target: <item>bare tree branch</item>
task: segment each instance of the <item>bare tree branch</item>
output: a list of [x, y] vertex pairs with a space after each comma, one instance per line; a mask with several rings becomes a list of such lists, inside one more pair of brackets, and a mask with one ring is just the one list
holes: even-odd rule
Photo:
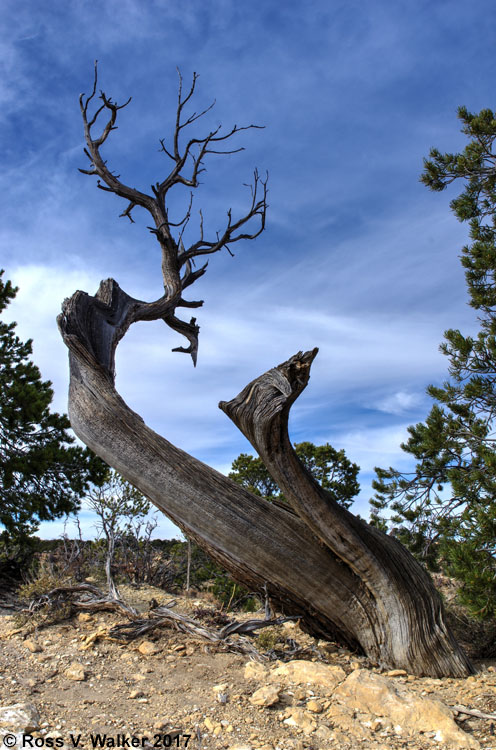
[[[229, 244], [245, 239], [254, 239], [260, 235], [265, 228], [265, 224], [267, 204], [267, 192], [268, 174], [264, 180], [259, 175], [258, 170], [254, 170], [254, 183], [250, 186], [252, 193], [252, 201], [250, 209], [245, 216], [234, 222], [232, 220], [232, 213], [230, 208], [227, 214], [228, 218], [227, 225], [222, 235], [214, 242], [205, 240], [203, 236], [203, 219], [201, 222], [201, 236], [200, 240], [193, 244], [181, 257], [181, 264], [192, 258], [200, 255], [211, 254], [217, 252]], [[235, 233], [254, 217], [259, 217], [260, 221], [260, 225], [258, 229], [251, 233], [245, 232]], [[261, 186], [262, 190], [262, 197], [258, 199], [258, 192]]]
[[[183, 130], [200, 119], [212, 109], [215, 103], [186, 117], [185, 110], [195, 91], [198, 75], [194, 73], [189, 91], [183, 96], [183, 80], [179, 71], [178, 101], [177, 105], [172, 148], [167, 149], [164, 138], [160, 140], [161, 149], [175, 164], [165, 179], [152, 185], [150, 195], [126, 184], [110, 170], [100, 151], [112, 131], [116, 129], [117, 113], [129, 104], [131, 99], [120, 106], [101, 90], [99, 98], [101, 103], [91, 116], [89, 106], [97, 95], [98, 77], [97, 61], [95, 64], [93, 86], [90, 95], [80, 95], [80, 106], [84, 127], [86, 146], [84, 152], [90, 163], [89, 168], [78, 170], [84, 174], [97, 177], [97, 187], [103, 191], [113, 193], [128, 201], [127, 207], [120, 215], [134, 223], [132, 212], [137, 207], [143, 208], [153, 217], [153, 225], [148, 228], [160, 243], [162, 260], [161, 266], [165, 293], [164, 298], [134, 311], [134, 320], [141, 319], [142, 312], [149, 320], [154, 311], [172, 328], [188, 339], [190, 345], [177, 347], [172, 350], [190, 353], [195, 363], [197, 354], [199, 329], [194, 318], [188, 324], [174, 316], [175, 307], [199, 307], [203, 303], [185, 301], [181, 293], [205, 273], [206, 265], [193, 272], [190, 263], [195, 256], [215, 253], [225, 247], [232, 255], [228, 245], [243, 239], [256, 239], [264, 229], [267, 204], [267, 178], [262, 180], [255, 169], [251, 204], [246, 214], [235, 221], [229, 208], [227, 226], [211, 242], [204, 237], [203, 215], [200, 211], [200, 239], [185, 251], [183, 243], [184, 232], [190, 221], [193, 198], [192, 191], [184, 218], [176, 222], [169, 219], [166, 197], [169, 190], [177, 184], [195, 189], [199, 185], [198, 177], [205, 170], [203, 163], [207, 154], [233, 154], [242, 151], [243, 147], [221, 150], [212, 147], [228, 140], [241, 131], [261, 128], [255, 125], [241, 126], [234, 125], [228, 132], [221, 134], [221, 124], [202, 138], [190, 138], [182, 150], [180, 140]], [[252, 219], [259, 219], [259, 225], [255, 231], [239, 231]], [[93, 133], [101, 118], [107, 116], [99, 133]], [[178, 236], [173, 237], [173, 229], [180, 229]], [[187, 267], [182, 277], [180, 273], [183, 266]]]

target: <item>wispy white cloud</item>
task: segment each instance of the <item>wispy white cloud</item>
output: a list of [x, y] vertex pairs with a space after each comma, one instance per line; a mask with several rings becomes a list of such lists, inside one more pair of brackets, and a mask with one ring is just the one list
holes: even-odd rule
[[422, 397], [417, 393], [410, 393], [402, 391], [398, 391], [379, 400], [374, 404], [375, 408], [386, 413], [397, 415], [402, 415], [418, 407], [422, 401]]

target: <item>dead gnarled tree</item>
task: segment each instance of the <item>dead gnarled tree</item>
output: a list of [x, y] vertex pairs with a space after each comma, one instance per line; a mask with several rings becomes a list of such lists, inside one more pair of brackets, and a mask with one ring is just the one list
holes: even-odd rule
[[[126, 199], [127, 206], [121, 215], [132, 220], [132, 210], [140, 206], [152, 216], [154, 234], [160, 247], [164, 294], [150, 303], [130, 297], [111, 279], [102, 282], [95, 296], [79, 291], [64, 302], [58, 325], [70, 352], [69, 413], [73, 429], [80, 438], [148, 498], [237, 579], [254, 591], [266, 587], [272, 600], [286, 615], [299, 615], [306, 630], [325, 638], [338, 638], [380, 664], [432, 676], [463, 676], [473, 669], [445, 623], [442, 603], [427, 574], [400, 543], [352, 515], [316, 483], [298, 460], [288, 436], [289, 409], [308, 383], [311, 364], [318, 350], [297, 354], [249, 384], [236, 398], [219, 405], [253, 445], [293, 508], [289, 510], [264, 501], [184, 452], [148, 428], [137, 414], [130, 410], [114, 388], [114, 357], [117, 344], [134, 321], [161, 319], [189, 342], [173, 350], [189, 353], [196, 364], [199, 330], [194, 316], [188, 323], [175, 316], [178, 308], [198, 308], [203, 302], [185, 300], [184, 291], [206, 272], [206, 264], [194, 270], [193, 261], [200, 256], [213, 254], [243, 239], [254, 239], [265, 229], [267, 182], [255, 171], [247, 213], [236, 220], [228, 210], [226, 228], [214, 238], [206, 239], [201, 218], [198, 240], [186, 249], [182, 237], [191, 213], [191, 203], [184, 219], [176, 224], [169, 218], [167, 196], [177, 184], [196, 189], [206, 155], [240, 151], [225, 148], [226, 142], [245, 128], [235, 126], [223, 135], [219, 126], [204, 137], [184, 139], [185, 131], [207, 111], [186, 115], [185, 108], [195, 92], [196, 73], [189, 91], [184, 95], [181, 80], [172, 145], [160, 144], [171, 163], [171, 172], [147, 194], [128, 186], [112, 173], [99, 152], [115, 125], [120, 107], [102, 92], [99, 105], [90, 113], [97, 91], [96, 67], [92, 94], [80, 98], [89, 168], [81, 172], [98, 177], [98, 187]], [[103, 117], [106, 121], [94, 134]]]

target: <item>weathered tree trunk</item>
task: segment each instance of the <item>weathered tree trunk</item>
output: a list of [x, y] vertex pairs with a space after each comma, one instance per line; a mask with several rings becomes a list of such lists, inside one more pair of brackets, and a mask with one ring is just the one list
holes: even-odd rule
[[[69, 414], [74, 431], [88, 446], [132, 483], [190, 537], [217, 560], [241, 583], [260, 592], [266, 584], [271, 599], [287, 614], [299, 615], [306, 630], [325, 638], [337, 638], [386, 667], [403, 668], [412, 673], [436, 676], [465, 676], [474, 670], [444, 621], [442, 603], [427, 574], [400, 543], [350, 514], [316, 483], [300, 463], [289, 441], [287, 426], [289, 408], [307, 384], [314, 352], [299, 354], [249, 384], [236, 399], [220, 405], [253, 444], [293, 507], [286, 509], [255, 496], [158, 436], [126, 405], [114, 388], [114, 355], [117, 344], [133, 321], [157, 317], [157, 303], [145, 304], [126, 295], [112, 279], [102, 283], [95, 298], [79, 291], [64, 303], [58, 326], [70, 351]], [[173, 297], [170, 302], [159, 301], [164, 319], [178, 303]]]
[[186, 581], [185, 588], [186, 592], [190, 592], [190, 586], [191, 564], [191, 559], [192, 553], [191, 540], [188, 536], [186, 540], [187, 542], [187, 562]]

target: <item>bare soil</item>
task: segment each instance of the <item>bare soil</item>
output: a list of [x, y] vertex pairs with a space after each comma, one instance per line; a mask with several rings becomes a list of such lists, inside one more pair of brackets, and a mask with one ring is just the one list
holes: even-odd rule
[[[421, 736], [416, 740], [395, 734], [393, 730], [370, 732], [366, 739], [339, 732], [339, 741], [321, 738], [283, 722], [289, 706], [306, 708], [309, 700], [320, 701], [324, 711], [315, 717], [319, 724], [334, 729], [326, 714], [330, 701], [324, 688], [288, 687], [274, 706], [261, 708], [251, 705], [249, 698], [262, 683], [243, 677], [247, 657], [218, 648], [172, 629], [162, 629], [127, 645], [97, 637], [88, 648], [88, 635], [122, 620], [114, 612], [85, 615], [28, 634], [25, 628], [19, 633], [8, 607], [0, 619], [0, 706], [28, 701], [36, 705], [41, 716], [42, 728], [38, 738], [61, 738], [68, 749], [73, 746], [71, 738], [81, 735], [80, 749], [92, 749], [91, 735], [104, 735], [118, 743], [120, 735], [125, 746], [131, 737], [139, 738], [140, 746], [176, 747], [275, 750], [314, 750], [337, 747], [343, 750], [359, 747], [377, 749], [410, 748], [414, 750], [443, 747], [433, 737]], [[496, 713], [496, 662], [478, 663], [478, 675], [464, 679], [433, 679], [402, 675], [394, 678], [416, 693], [438, 698], [449, 705], [460, 705], [490, 713]], [[340, 666], [348, 673], [359, 667], [381, 671], [363, 659], [336, 645], [318, 642], [301, 632], [296, 624], [288, 623], [282, 626], [283, 634], [309, 649], [305, 658], [322, 660]], [[467, 717], [459, 714], [457, 719], [464, 730], [473, 734], [485, 748], [496, 748], [493, 721]], [[139, 590], [128, 589], [123, 593], [130, 602], [145, 611], [152, 596], [161, 604], [169, 599], [161, 590], [144, 587]], [[207, 607], [205, 601], [179, 597], [177, 609], [190, 614], [198, 606]], [[84, 666], [85, 678], [76, 681], [64, 673], [74, 661]], [[157, 651], [149, 656], [139, 652], [139, 646], [145, 640], [154, 643]], [[32, 653], [27, 646], [28, 641], [39, 645], [40, 651]]]

